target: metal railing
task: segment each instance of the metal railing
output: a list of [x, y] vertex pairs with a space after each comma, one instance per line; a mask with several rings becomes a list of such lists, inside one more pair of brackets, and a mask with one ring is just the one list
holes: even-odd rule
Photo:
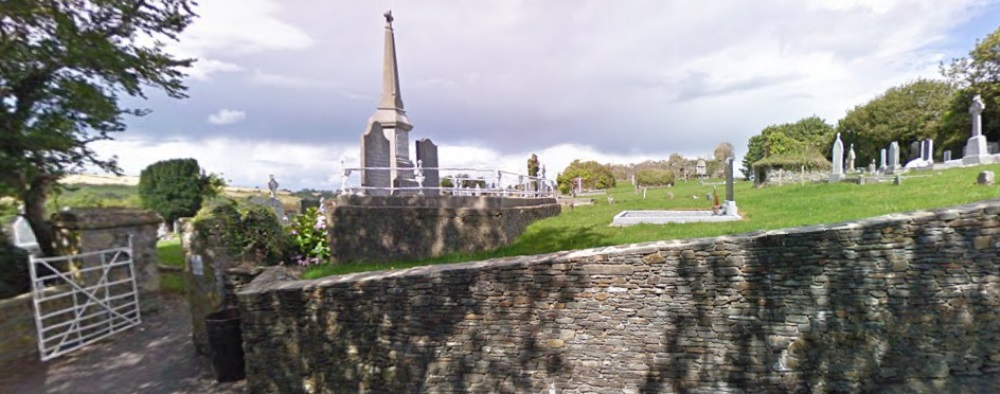
[[[346, 167], [342, 161], [340, 193], [359, 195], [386, 194], [391, 195], [440, 195], [463, 196], [492, 196], [530, 198], [554, 198], [559, 194], [555, 180], [545, 178], [543, 167], [541, 176], [531, 176], [498, 169], [485, 169], [458, 167], [424, 167], [419, 159], [414, 167]], [[364, 185], [360, 177], [364, 171], [394, 171], [411, 185], [393, 186], [390, 179], [388, 186], [378, 186]], [[427, 179], [436, 172], [439, 181], [433, 185], [426, 184]], [[350, 185], [353, 178], [357, 173], [357, 181]], [[450, 186], [441, 186], [442, 183], [450, 183]]]

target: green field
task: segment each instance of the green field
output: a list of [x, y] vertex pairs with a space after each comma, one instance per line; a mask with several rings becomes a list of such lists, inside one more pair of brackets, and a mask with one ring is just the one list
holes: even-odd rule
[[[396, 269], [422, 265], [480, 260], [495, 257], [525, 255], [661, 240], [706, 237], [824, 223], [833, 223], [900, 212], [957, 205], [1000, 197], [1000, 186], [981, 186], [976, 184], [976, 175], [985, 170], [1000, 172], [1000, 164], [938, 171], [910, 172], [898, 187], [891, 182], [863, 185], [845, 183], [827, 184], [786, 185], [778, 187], [754, 188], [750, 182], [736, 182], [735, 195], [740, 214], [745, 219], [737, 222], [652, 225], [639, 225], [628, 227], [609, 227], [612, 217], [623, 210], [666, 210], [711, 209], [711, 201], [706, 201], [705, 194], [712, 191], [712, 186], [704, 186], [695, 181], [679, 182], [672, 188], [649, 189], [645, 200], [634, 194], [630, 184], [623, 184], [608, 192], [615, 200], [615, 205], [609, 205], [605, 196], [594, 197], [595, 204], [564, 211], [558, 216], [533, 223], [514, 244], [494, 251], [472, 254], [455, 254], [427, 260], [393, 263], [366, 263], [314, 266], [306, 271], [304, 278], [316, 278], [331, 275], [382, 269]], [[667, 192], [675, 194], [673, 199], [666, 198]], [[724, 185], [717, 188], [724, 196]]]
[[[165, 266], [180, 267], [184, 267], [184, 252], [179, 239], [170, 239], [158, 242], [157, 247], [157, 252], [159, 264]], [[184, 289], [183, 279], [179, 272], [165, 271], [161, 271], [161, 290], [168, 292], [182, 293]]]

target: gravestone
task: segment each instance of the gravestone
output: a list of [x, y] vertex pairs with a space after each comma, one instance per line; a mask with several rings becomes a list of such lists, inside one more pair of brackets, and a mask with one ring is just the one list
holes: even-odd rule
[[577, 176], [579, 177], [576, 178], [577, 188], [577, 193], [581, 193], [583, 192], [582, 177]]
[[977, 178], [977, 183], [981, 185], [993, 185], [995, 181], [995, 173], [991, 171], [982, 171]]
[[696, 175], [700, 177], [704, 177], [707, 173], [705, 160], [701, 159], [699, 159], [696, 164]]
[[943, 161], [946, 162], [952, 160], [952, 154], [951, 150], [946, 150], [944, 151], [943, 152]]
[[[390, 166], [390, 157], [388, 153], [390, 148], [389, 142], [385, 137], [379, 124], [373, 122], [369, 127], [366, 133], [362, 136], [361, 149], [361, 161], [363, 169], [361, 171], [361, 185], [364, 187], [371, 187], [379, 189], [363, 189], [364, 195], [378, 195], [383, 196], [389, 194], [390, 178], [390, 173], [388, 169]], [[380, 169], [367, 169], [365, 168], [380, 167]]]
[[877, 169], [875, 159], [873, 158], [869, 166], [868, 167], [868, 173], [871, 174], [875, 174]]
[[856, 156], [855, 152], [853, 148], [853, 144], [851, 144], [848, 151], [847, 156], [847, 162], [845, 170], [846, 173], [852, 173], [856, 170], [855, 164]]
[[29, 253], [36, 256], [40, 256], [41, 250], [34, 233], [27, 219], [23, 216], [19, 215], [13, 224], [14, 246], [23, 249]]
[[922, 159], [929, 164], [934, 162], [934, 148], [932, 138], [924, 140], [923, 154]]
[[886, 172], [891, 174], [900, 169], [900, 155], [899, 146], [897, 141], [893, 141], [890, 145], [888, 151], [888, 162]]
[[978, 93], [973, 99], [969, 109], [969, 112], [972, 118], [972, 126], [971, 137], [967, 142], [965, 149], [965, 154], [962, 160], [964, 165], [977, 164], [991, 161], [988, 150], [986, 137], [982, 133], [982, 122], [981, 115], [986, 106]]
[[987, 142], [987, 148], [988, 154], [992, 155], [995, 154], [1000, 153], [1000, 143], [994, 142]]
[[[429, 139], [424, 138], [416, 142], [416, 158], [421, 164], [424, 178], [423, 187], [432, 187], [436, 188], [440, 186], [440, 181], [438, 157], [438, 147]], [[438, 189], [424, 190], [424, 195], [436, 196], [440, 194]]]
[[923, 145], [922, 141], [915, 141], [911, 143], [909, 153], [907, 157], [907, 162], [909, 162], [923, 157], [924, 153], [923, 152], [924, 145]]
[[832, 167], [829, 179], [830, 182], [839, 182], [843, 175], [843, 164], [844, 157], [843, 144], [839, 133], [837, 133], [832, 150]]
[[249, 199], [250, 203], [269, 207], [275, 214], [282, 224], [288, 224], [288, 219], [284, 211], [284, 207], [280, 200], [277, 199], [276, 194], [279, 185], [272, 174], [267, 185], [269, 190], [269, 197], [266, 199], [254, 196]]
[[880, 160], [879, 169], [884, 172], [887, 166], [887, 152], [885, 148], [884, 148], [880, 150]]

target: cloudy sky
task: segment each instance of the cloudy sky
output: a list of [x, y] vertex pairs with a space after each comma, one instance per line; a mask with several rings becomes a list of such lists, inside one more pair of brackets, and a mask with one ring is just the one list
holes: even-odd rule
[[235, 185], [262, 186], [273, 173], [286, 188], [337, 189], [341, 162], [358, 166], [360, 138], [380, 92], [384, 10], [393, 9], [402, 98], [414, 127], [410, 139], [429, 138], [440, 146], [440, 166], [508, 169], [523, 172], [527, 156], [536, 152], [552, 176], [574, 159], [621, 163], [664, 159], [671, 153], [708, 157], [717, 143], [730, 141], [742, 155], [748, 138], [768, 125], [793, 121], [816, 114], [834, 125], [852, 106], [866, 102], [887, 88], [921, 77], [937, 77], [939, 62], [967, 54], [975, 42], [1000, 26], [1000, 5], [997, 0], [760, 0], [667, 1], [493, 0], [352, 1], [330, 0], [200, 0], [199, 19], [171, 49], [176, 54], [200, 59], [189, 73], [189, 100], [173, 100], [154, 92], [148, 101], [134, 103], [154, 110], [150, 116], [130, 121], [130, 130], [96, 146], [100, 154], [118, 156], [124, 172], [134, 174], [157, 160], [193, 156], [209, 171], [221, 173]]

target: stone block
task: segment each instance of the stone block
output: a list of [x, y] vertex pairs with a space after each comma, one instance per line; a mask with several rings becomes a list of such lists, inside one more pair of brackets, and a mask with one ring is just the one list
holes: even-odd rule
[[993, 185], [995, 181], [995, 176], [994, 172], [990, 171], [983, 171], [979, 173], [977, 179], [977, 183], [981, 185]]

